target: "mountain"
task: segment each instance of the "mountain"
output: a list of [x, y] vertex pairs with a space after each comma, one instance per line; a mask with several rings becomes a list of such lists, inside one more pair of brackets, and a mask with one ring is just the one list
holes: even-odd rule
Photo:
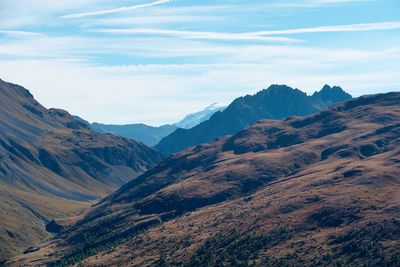
[[215, 113], [219, 111], [223, 111], [226, 107], [220, 105], [216, 103], [213, 103], [213, 104], [207, 107], [203, 110], [192, 114], [187, 115], [186, 117], [179, 122], [174, 124], [176, 126], [179, 128], [185, 129], [189, 129], [194, 127], [199, 124], [207, 120]]
[[97, 123], [90, 124], [90, 128], [94, 131], [102, 133], [109, 133], [121, 136], [130, 139], [138, 141], [148, 146], [153, 146], [157, 144], [161, 139], [167, 136], [177, 129], [179, 127], [172, 125], [165, 125], [158, 127], [149, 126], [144, 124], [137, 124], [117, 125], [113, 125]]
[[309, 96], [298, 89], [294, 89], [284, 85], [272, 85], [267, 89], [263, 90], [252, 96], [249, 95], [235, 99], [224, 111], [213, 114], [210, 119], [190, 129], [178, 129], [174, 132], [160, 141], [155, 147], [167, 155], [175, 153], [188, 147], [211, 141], [217, 138], [228, 134], [232, 134], [249, 126], [261, 119], [282, 119], [293, 115], [302, 116], [312, 114], [326, 108], [335, 103], [351, 99], [351, 96], [345, 92], [339, 87], [330, 87], [325, 85], [321, 91]]
[[214, 113], [224, 110], [225, 107], [223, 107], [215, 103], [214, 103], [203, 110], [186, 116], [184, 119], [179, 122], [172, 125], [164, 125], [157, 127], [149, 126], [145, 124], [135, 124], [117, 125], [97, 123], [90, 123], [78, 117], [76, 118], [89, 125], [92, 130], [101, 133], [109, 133], [121, 136], [130, 139], [138, 141], [148, 146], [154, 146], [159, 143], [162, 139], [170, 134], [179, 128], [189, 129], [199, 124], [204, 121], [209, 119]]
[[400, 258], [400, 125], [400, 93], [384, 94], [365, 96], [335, 105], [319, 113], [306, 117], [290, 117], [284, 120], [263, 120], [233, 135], [187, 149], [170, 157], [92, 207], [83, 217], [53, 240], [36, 247], [33, 252], [16, 258], [8, 262], [11, 266], [53, 264], [64, 266], [80, 262], [82, 266], [307, 266], [397, 266]]
[[0, 259], [18, 252], [32, 244], [42, 240], [51, 234], [45, 230], [45, 225], [55, 219], [77, 214], [89, 206], [94, 201], [112, 192], [122, 185], [150, 168], [163, 159], [158, 151], [147, 147], [143, 144], [108, 134], [101, 134], [91, 131], [86, 124], [73, 118], [68, 112], [58, 109], [46, 109], [35, 100], [29, 91], [20, 86], [0, 80], [0, 212], [1, 216], [0, 225]]

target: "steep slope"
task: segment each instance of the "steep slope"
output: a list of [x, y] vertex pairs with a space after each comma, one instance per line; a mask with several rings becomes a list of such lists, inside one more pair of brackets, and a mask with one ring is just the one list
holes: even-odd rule
[[400, 258], [400, 142], [400, 92], [358, 98], [332, 107], [315, 115], [303, 118], [291, 117], [283, 121], [264, 120], [232, 136], [225, 137], [211, 143], [193, 147], [172, 156], [141, 176], [133, 180], [95, 206], [80, 220], [57, 239], [38, 247], [38, 251], [14, 259], [10, 265], [56, 263], [60, 265], [81, 262], [86, 266], [114, 265], [119, 266], [246, 266], [362, 266], [396, 266]]
[[0, 259], [8, 255], [18, 252], [35, 242], [42, 240], [50, 234], [45, 231], [45, 225], [53, 219], [70, 215], [76, 214], [89, 205], [93, 201], [112, 192], [123, 184], [147, 170], [162, 159], [160, 153], [139, 143], [122, 138], [107, 134], [100, 134], [90, 131], [85, 124], [76, 120], [65, 111], [56, 109], [48, 110], [39, 104], [27, 90], [17, 85], [11, 84], [0, 80], [0, 213], [2, 217], [0, 221]]
[[95, 131], [101, 133], [109, 133], [121, 136], [130, 139], [138, 141], [148, 146], [153, 146], [157, 144], [161, 139], [167, 136], [177, 129], [179, 127], [172, 125], [165, 125], [158, 127], [149, 126], [144, 124], [135, 124], [119, 125], [115, 125], [96, 123], [90, 124], [90, 128]]
[[218, 103], [213, 103], [213, 104], [207, 107], [201, 111], [185, 116], [185, 118], [178, 122], [174, 124], [176, 126], [183, 129], [190, 129], [207, 120], [215, 113], [219, 111], [223, 111], [226, 107], [216, 104]]
[[210, 119], [202, 123], [191, 129], [178, 129], [174, 132], [160, 141], [155, 147], [167, 155], [174, 153], [191, 146], [200, 144], [228, 134], [233, 134], [253, 124], [260, 119], [282, 119], [293, 115], [301, 116], [313, 114], [335, 103], [351, 99], [351, 96], [343, 91], [340, 87], [330, 87], [326, 85], [321, 91], [309, 96], [299, 90], [288, 87], [284, 85], [272, 85], [267, 89], [262, 91], [252, 96], [248, 95], [234, 100], [224, 111], [215, 113]]

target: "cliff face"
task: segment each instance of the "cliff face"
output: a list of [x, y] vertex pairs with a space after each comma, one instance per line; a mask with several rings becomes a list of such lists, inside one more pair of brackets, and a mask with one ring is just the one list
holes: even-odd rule
[[27, 90], [17, 85], [11, 84], [0, 80], [0, 203], [1, 214], [8, 214], [0, 221], [0, 258], [25, 248], [47, 236], [44, 225], [52, 219], [59, 217], [75, 214], [95, 200], [111, 192], [156, 164], [163, 158], [160, 153], [139, 143], [108, 134], [99, 134], [92, 131], [83, 123], [74, 119], [67, 111], [56, 109], [48, 110], [39, 104]]

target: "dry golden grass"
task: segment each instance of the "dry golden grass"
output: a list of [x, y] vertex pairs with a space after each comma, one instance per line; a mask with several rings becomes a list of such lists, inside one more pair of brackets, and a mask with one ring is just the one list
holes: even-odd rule
[[400, 92], [359, 98], [333, 107], [321, 113], [304, 118], [290, 118], [284, 121], [262, 121], [235, 135], [220, 139], [212, 143], [191, 148], [169, 158], [148, 172], [132, 181], [88, 211], [86, 215], [49, 246], [44, 244], [39, 251], [15, 259], [9, 264], [55, 263], [67, 265], [81, 263], [85, 266], [153, 266], [166, 264], [184, 266], [283, 266], [292, 264], [296, 266], [331, 266], [341, 264], [347, 266], [394, 266], [400, 257], [400, 148]]
[[0, 225], [0, 262], [6, 257], [21, 253], [30, 246], [52, 236], [45, 229], [45, 224], [51, 220], [76, 215], [101, 198], [111, 193], [125, 183], [143, 172], [162, 159], [160, 153], [139, 143], [111, 135], [94, 133], [81, 123], [76, 121], [65, 111], [52, 109], [48, 110], [39, 104], [27, 90], [19, 86], [0, 81], [0, 212], [1, 216]]

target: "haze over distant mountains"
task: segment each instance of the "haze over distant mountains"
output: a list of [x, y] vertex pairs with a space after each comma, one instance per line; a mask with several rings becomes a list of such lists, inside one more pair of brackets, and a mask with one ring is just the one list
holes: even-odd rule
[[176, 126], [179, 128], [186, 129], [190, 129], [207, 120], [215, 113], [219, 111], [223, 111], [226, 107], [226, 106], [219, 105], [218, 103], [214, 103], [212, 104], [201, 111], [191, 114], [187, 115], [184, 119], [179, 122], [174, 124]]
[[155, 147], [165, 154], [172, 154], [191, 146], [197, 145], [225, 135], [232, 134], [253, 124], [260, 119], [282, 119], [291, 116], [302, 116], [312, 114], [326, 108], [335, 103], [351, 99], [351, 95], [347, 93], [341, 88], [336, 86], [332, 87], [326, 85], [319, 91], [310, 96], [300, 90], [291, 88], [285, 85], [272, 85], [267, 89], [265, 89], [252, 96], [249, 95], [235, 99], [227, 108], [222, 111], [214, 113], [209, 119], [190, 129], [178, 129], [160, 141]]
[[148, 146], [153, 146], [157, 144], [160, 140], [174, 131], [179, 127], [172, 125], [163, 125], [159, 127], [155, 127], [144, 124], [134, 124], [118, 125], [95, 123], [89, 125], [91, 129], [97, 132], [104, 133], [110, 133], [141, 142]]
[[[149, 171], [133, 180], [91, 208], [75, 225], [61, 233], [57, 239], [37, 247], [37, 251], [10, 261], [16, 266], [36, 264], [98, 266], [308, 266], [398, 266], [400, 255], [400, 207], [399, 203], [400, 167], [400, 92], [360, 97], [344, 102], [307, 117], [293, 117], [283, 120], [263, 120], [231, 136], [224, 137], [209, 143], [196, 146], [171, 156]], [[335, 92], [339, 92], [345, 97], [350, 97], [338, 88], [326, 88], [310, 97], [299, 91], [282, 86], [273, 86], [257, 95], [238, 99], [226, 111], [239, 111], [239, 107], [247, 107], [247, 111], [239, 114], [251, 115], [252, 108], [262, 100], [277, 101], [283, 93], [286, 98], [272, 106], [260, 105], [260, 109], [275, 117], [282, 117], [299, 110], [301, 104], [314, 103], [301, 109], [304, 114], [341, 99]], [[297, 104], [298, 99], [305, 100]]]
[[179, 128], [188, 129], [193, 127], [208, 119], [215, 113], [224, 109], [224, 107], [215, 103], [202, 110], [188, 115], [180, 121], [171, 125], [168, 124], [157, 127], [147, 125], [142, 123], [138, 124], [133, 124], [117, 125], [97, 123], [90, 123], [80, 118], [78, 118], [89, 125], [91, 129], [97, 132], [104, 133], [110, 133], [134, 140], [141, 142], [148, 146], [154, 146], [160, 142], [160, 140], [167, 136]]
[[227, 107], [219, 105], [215, 103], [198, 112], [188, 115], [178, 123], [156, 127], [141, 124], [113, 125], [97, 123], [89, 124], [92, 130], [102, 133], [110, 133], [118, 135], [134, 140], [139, 141], [149, 146], [154, 146], [166, 155], [173, 154], [191, 146], [210, 141], [218, 137], [234, 133], [249, 126], [258, 120], [266, 118], [275, 119], [280, 119], [295, 115], [300, 116], [312, 114], [325, 108], [335, 103], [350, 99], [352, 96], [345, 92], [341, 88], [336, 86], [332, 87], [325, 85], [319, 92], [315, 92], [312, 96], [308, 96], [299, 90], [283, 85], [273, 85], [268, 88], [252, 96], [241, 97], [235, 100]]
[[107, 134], [99, 134], [89, 129], [86, 124], [72, 117], [68, 112], [58, 109], [46, 109], [35, 100], [29, 91], [20, 86], [0, 80], [0, 212], [1, 216], [0, 225], [0, 260], [6, 256], [21, 252], [34, 243], [40, 241], [49, 236], [45, 229], [45, 225], [54, 219], [75, 215], [90, 206], [92, 202], [110, 193], [135, 177], [152, 167], [163, 158], [161, 153], [140, 143], [120, 137]]

